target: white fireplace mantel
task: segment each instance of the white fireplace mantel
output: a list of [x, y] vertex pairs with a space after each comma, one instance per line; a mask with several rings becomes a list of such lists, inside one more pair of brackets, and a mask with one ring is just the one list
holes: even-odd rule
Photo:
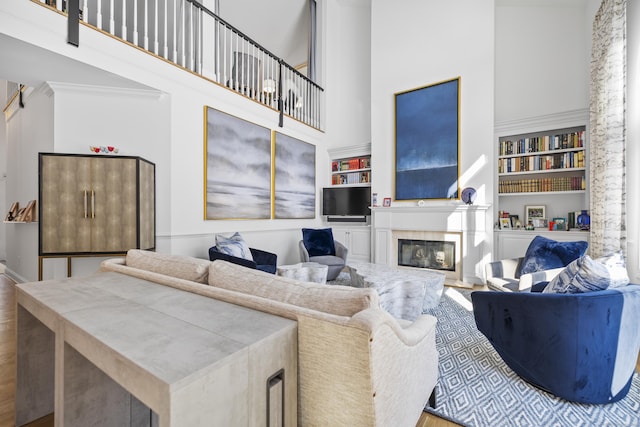
[[373, 259], [375, 263], [390, 265], [395, 265], [397, 261], [397, 253], [392, 253], [397, 244], [393, 240], [393, 231], [457, 232], [462, 234], [462, 281], [466, 283], [483, 283], [483, 276], [484, 262], [490, 257], [491, 237], [487, 230], [491, 229], [492, 222], [488, 215], [491, 205], [469, 205], [454, 202], [420, 206], [408, 206], [404, 205], [388, 207], [372, 207]]

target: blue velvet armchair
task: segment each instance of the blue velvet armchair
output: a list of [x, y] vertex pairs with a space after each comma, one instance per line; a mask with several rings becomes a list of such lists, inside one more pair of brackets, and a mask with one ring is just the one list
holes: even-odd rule
[[269, 252], [253, 248], [249, 248], [252, 255], [253, 261], [242, 258], [229, 255], [221, 252], [214, 246], [209, 249], [209, 259], [212, 261], [219, 259], [250, 268], [256, 269], [270, 273], [275, 274], [277, 267], [277, 255]]
[[576, 294], [525, 292], [476, 291], [471, 294], [477, 327], [488, 339], [507, 365], [524, 380], [561, 398], [571, 401], [590, 404], [614, 403], [627, 395], [640, 349], [640, 285], [629, 285], [619, 288]]

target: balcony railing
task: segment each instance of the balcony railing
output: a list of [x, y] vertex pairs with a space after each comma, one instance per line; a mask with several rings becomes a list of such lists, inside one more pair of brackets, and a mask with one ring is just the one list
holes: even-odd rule
[[[280, 112], [280, 126], [283, 114], [318, 129], [322, 129], [321, 110], [323, 89], [305, 76], [218, 16], [194, 0], [79, 0], [80, 20], [86, 24], [141, 48], [177, 65]], [[49, 6], [65, 14], [68, 2], [63, 0], [31, 0]]]

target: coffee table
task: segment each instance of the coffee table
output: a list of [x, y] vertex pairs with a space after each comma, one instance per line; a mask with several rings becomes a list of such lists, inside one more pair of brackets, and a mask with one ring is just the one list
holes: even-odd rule
[[309, 282], [326, 283], [328, 268], [329, 266], [313, 262], [303, 262], [298, 264], [288, 265], [282, 265], [277, 267], [277, 275], [293, 279]]
[[355, 287], [368, 287], [375, 288], [379, 293], [381, 307], [390, 313], [393, 317], [409, 320], [415, 320], [424, 310], [437, 307], [444, 289], [445, 274], [439, 272], [415, 269], [410, 269], [380, 264], [364, 263], [349, 263], [348, 267], [351, 278], [351, 285]]

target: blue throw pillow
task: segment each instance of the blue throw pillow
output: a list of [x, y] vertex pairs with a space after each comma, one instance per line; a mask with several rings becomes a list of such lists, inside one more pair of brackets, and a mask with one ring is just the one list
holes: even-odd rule
[[592, 259], [587, 254], [573, 261], [561, 272], [544, 288], [543, 293], [564, 293], [568, 294], [583, 293], [608, 289], [611, 279], [609, 273], [606, 267], [601, 263]]
[[310, 257], [328, 255], [335, 255], [335, 248], [333, 236], [331, 228], [321, 229], [314, 229], [302, 228], [303, 239], [303, 243]]
[[584, 255], [587, 249], [588, 244], [586, 241], [560, 242], [549, 239], [542, 236], [536, 236], [531, 242], [527, 250], [520, 268], [519, 274], [521, 275], [538, 271], [553, 269], [567, 266], [571, 262]]
[[227, 238], [221, 235], [216, 235], [215, 239], [216, 241], [216, 247], [219, 252], [235, 257], [253, 261], [253, 258], [250, 249], [240, 234], [236, 231], [231, 237]]

